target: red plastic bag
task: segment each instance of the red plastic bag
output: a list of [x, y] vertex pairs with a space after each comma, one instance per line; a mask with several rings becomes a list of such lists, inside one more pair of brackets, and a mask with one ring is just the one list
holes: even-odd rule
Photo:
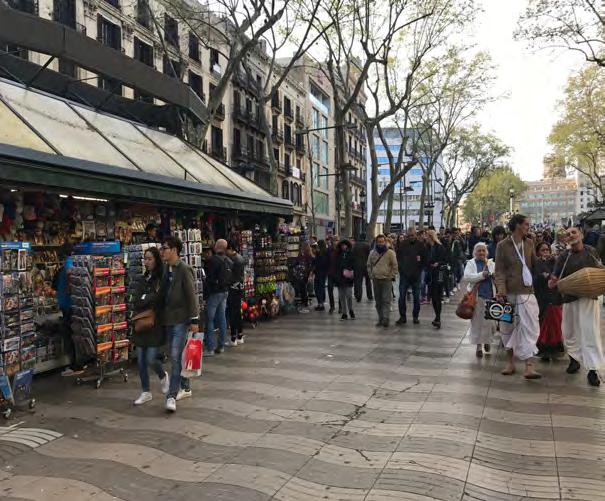
[[182, 354], [182, 365], [181, 376], [188, 378], [199, 376], [201, 375], [202, 359], [202, 339], [189, 338]]

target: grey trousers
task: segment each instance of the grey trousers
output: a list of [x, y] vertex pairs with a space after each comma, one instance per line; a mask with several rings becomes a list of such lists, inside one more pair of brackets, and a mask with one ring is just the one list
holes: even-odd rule
[[379, 321], [381, 323], [389, 322], [391, 305], [392, 303], [392, 279], [373, 279], [375, 304], [378, 315]]
[[342, 314], [349, 314], [353, 309], [353, 285], [349, 286], [338, 286], [339, 298], [339, 304]]

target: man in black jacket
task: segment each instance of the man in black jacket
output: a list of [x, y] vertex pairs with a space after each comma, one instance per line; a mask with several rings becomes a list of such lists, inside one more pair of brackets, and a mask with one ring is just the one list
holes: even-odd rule
[[395, 324], [402, 325], [407, 322], [406, 301], [407, 292], [411, 287], [413, 299], [413, 320], [414, 324], [419, 324], [420, 300], [420, 282], [422, 270], [426, 266], [427, 258], [427, 251], [426, 246], [422, 241], [417, 238], [417, 233], [415, 227], [409, 227], [407, 233], [407, 238], [402, 242], [398, 244], [396, 251], [399, 269], [399, 300], [398, 304], [399, 308], [400, 318]]
[[207, 294], [206, 329], [205, 342], [207, 351], [206, 356], [212, 356], [214, 347], [214, 334], [215, 322], [218, 326], [219, 330], [216, 349], [214, 353], [219, 354], [224, 352], [224, 347], [227, 328], [226, 313], [227, 298], [229, 289], [233, 281], [232, 269], [233, 265], [232, 261], [226, 255], [227, 241], [223, 239], [219, 239], [215, 244], [214, 253], [206, 262], [206, 290]]
[[229, 288], [227, 302], [227, 315], [232, 338], [224, 344], [227, 346], [236, 346], [244, 343], [243, 326], [241, 306], [244, 295], [244, 274], [246, 261], [237, 251], [237, 242], [231, 241], [227, 250], [227, 256], [232, 262], [232, 276], [233, 282]]
[[163, 306], [160, 317], [166, 332], [168, 346], [170, 351], [171, 363], [170, 385], [166, 400], [166, 410], [176, 412], [176, 401], [191, 396], [191, 392], [188, 379], [181, 377], [181, 368], [182, 353], [187, 341], [188, 331], [197, 333], [199, 329], [199, 304], [194, 284], [194, 275], [192, 269], [179, 258], [182, 250], [182, 242], [174, 237], [167, 237], [161, 248], [162, 259], [166, 263], [160, 292], [163, 299]]
[[373, 300], [372, 285], [368, 275], [367, 264], [368, 257], [370, 253], [370, 246], [366, 239], [366, 235], [362, 234], [359, 240], [355, 242], [352, 250], [352, 254], [354, 263], [354, 294], [357, 302], [361, 302], [363, 291], [363, 284], [364, 278], [366, 283], [366, 292], [368, 300]]

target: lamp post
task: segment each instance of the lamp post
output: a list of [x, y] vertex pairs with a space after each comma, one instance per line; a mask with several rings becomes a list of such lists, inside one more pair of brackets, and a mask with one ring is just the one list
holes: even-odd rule
[[[312, 128], [298, 129], [295, 130], [295, 134], [304, 134], [306, 137], [309, 150], [309, 160], [310, 164], [309, 168], [309, 172], [311, 180], [311, 206], [312, 228], [312, 234], [316, 235], [316, 220], [315, 215], [314, 192], [313, 160], [312, 148], [309, 133], [314, 132], [328, 130], [343, 127], [348, 130], [357, 130], [357, 125], [350, 123], [347, 124]], [[336, 198], [337, 206], [336, 225], [335, 229], [337, 233], [339, 233], [340, 225], [340, 209], [339, 198]], [[338, 172], [332, 175], [338, 176]], [[322, 177], [319, 174], [318, 177]]]

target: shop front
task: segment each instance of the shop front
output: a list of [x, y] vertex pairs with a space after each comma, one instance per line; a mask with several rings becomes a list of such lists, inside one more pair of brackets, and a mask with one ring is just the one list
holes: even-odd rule
[[[273, 197], [253, 183], [179, 138], [134, 122], [97, 112], [87, 107], [0, 79], [0, 266], [2, 273], [0, 372], [10, 376], [25, 368], [40, 372], [67, 365], [70, 354], [64, 349], [63, 326], [60, 299], [55, 296], [57, 273], [70, 253], [83, 254], [78, 259], [85, 269], [109, 270], [107, 279], [92, 275], [92, 284], [99, 277], [99, 285], [92, 288], [92, 298], [107, 304], [92, 304], [91, 326], [96, 350], [109, 351], [104, 357], [123, 357], [128, 351], [128, 337], [121, 311], [128, 306], [125, 298], [130, 279], [142, 271], [141, 258], [144, 247], [157, 244], [164, 236], [177, 235], [185, 242], [184, 259], [195, 269], [201, 296], [204, 258], [218, 238], [237, 239], [248, 260], [246, 284], [248, 297], [267, 296], [270, 286], [261, 286], [254, 274], [256, 248], [268, 248], [278, 233], [279, 225], [291, 219], [291, 202]], [[119, 250], [112, 259], [86, 262], [86, 255], [97, 254], [82, 244], [96, 242], [116, 242], [106, 248]], [[276, 281], [276, 259], [267, 259], [262, 270], [263, 279], [272, 284]], [[107, 290], [107, 298], [95, 296], [95, 288]], [[73, 249], [78, 242], [80, 251]]]

